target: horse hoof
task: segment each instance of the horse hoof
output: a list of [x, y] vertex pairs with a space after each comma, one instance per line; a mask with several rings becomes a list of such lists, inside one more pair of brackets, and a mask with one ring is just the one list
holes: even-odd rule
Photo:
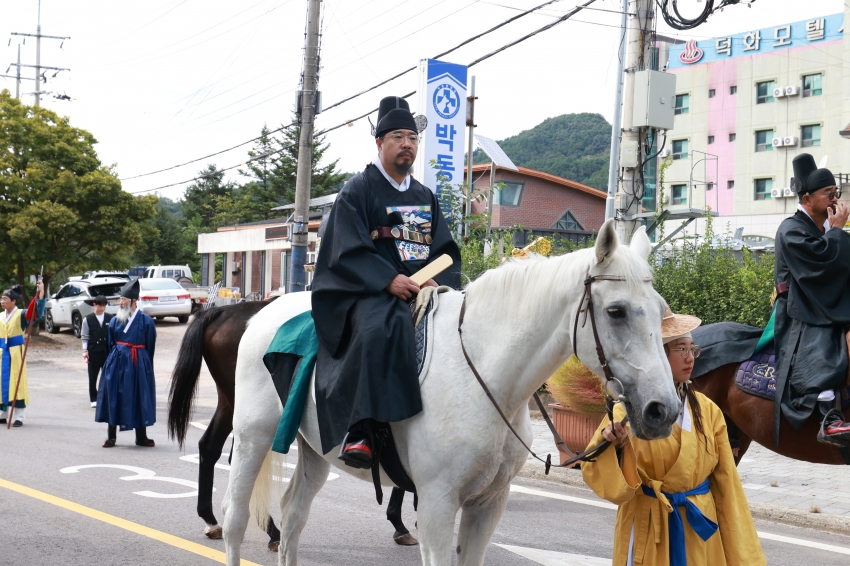
[[273, 552], [277, 552], [279, 551], [280, 541], [269, 541], [268, 546], [269, 550]]
[[204, 531], [204, 533], [208, 538], [213, 539], [222, 539], [223, 537], [222, 527], [219, 524], [214, 526], [207, 526]]
[[393, 540], [399, 545], [406, 546], [414, 546], [419, 544], [417, 539], [409, 533], [405, 534], [398, 534], [393, 536]]

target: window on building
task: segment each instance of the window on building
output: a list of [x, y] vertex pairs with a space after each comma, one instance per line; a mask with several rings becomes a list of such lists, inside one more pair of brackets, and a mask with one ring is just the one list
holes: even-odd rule
[[716, 90], [714, 89], [709, 89], [708, 93], [708, 97], [710, 98], [714, 98], [716, 95]]
[[805, 97], [817, 96], [822, 95], [822, 75], [821, 73], [803, 76], [803, 91], [802, 96]]
[[769, 179], [755, 179], [755, 200], [767, 200], [771, 199], [771, 191], [773, 187], [773, 180], [768, 178]]
[[730, 180], [728, 181], [727, 182], [727, 189], [734, 189], [735, 185], [735, 181], [734, 180]]
[[524, 183], [517, 183], [507, 182], [505, 183], [500, 183], [504, 186], [500, 190], [496, 192], [494, 203], [497, 204], [511, 206], [517, 206], [519, 204]]
[[554, 228], [558, 229], [573, 230], [583, 230], [581, 225], [571, 213], [572, 212], [567, 211], [555, 225]]
[[688, 159], [688, 140], [674, 140], [673, 145], [672, 156], [674, 160], [684, 159]]
[[675, 205], [683, 204], [687, 204], [687, 184], [680, 184], [678, 185], [672, 185], [672, 204]]
[[730, 95], [735, 95], [737, 92], [737, 85], [732, 85], [734, 86], [730, 86]]
[[681, 95], [676, 95], [675, 99], [674, 114], [676, 115], [689, 113], [689, 94], [683, 94]]
[[802, 147], [806, 147], [821, 146], [821, 125], [808, 125], [806, 126], [802, 126], [801, 131], [801, 143]]
[[715, 142], [715, 136], [711, 135], [709, 136], [708, 137], [708, 144], [714, 144]]
[[755, 135], [756, 139], [755, 152], [761, 152], [768, 151], [773, 149], [772, 143], [773, 135], [773, 129], [769, 130], [764, 130], [756, 131]]
[[714, 183], [712, 182], [707, 182], [706, 185], [706, 190], [709, 191], [713, 190], [714, 188]]
[[775, 81], [766, 81], [757, 83], [757, 104], [769, 103], [774, 101], [773, 93], [775, 86]]
[[734, 142], [736, 139], [736, 133], [730, 133], [729, 136], [729, 142]]

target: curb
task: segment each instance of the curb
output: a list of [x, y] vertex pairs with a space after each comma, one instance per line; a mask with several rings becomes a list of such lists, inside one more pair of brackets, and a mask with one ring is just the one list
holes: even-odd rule
[[[813, 528], [837, 533], [850, 535], [850, 522], [846, 516], [823, 513], [813, 513], [799, 509], [769, 503], [753, 502], [748, 502], [752, 516], [756, 519], [762, 519], [794, 526]], [[549, 475], [545, 476], [543, 466], [536, 462], [528, 462], [516, 476], [525, 478], [566, 485], [591, 491], [583, 480], [580, 470], [572, 469], [552, 468]]]

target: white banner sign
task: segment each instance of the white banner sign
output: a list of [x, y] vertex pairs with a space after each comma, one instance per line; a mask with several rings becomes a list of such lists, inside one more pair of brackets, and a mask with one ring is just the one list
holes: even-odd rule
[[422, 141], [418, 151], [414, 174], [424, 185], [439, 195], [437, 177], [442, 174], [450, 185], [462, 184], [464, 180], [464, 171], [465, 139], [467, 66], [430, 59], [420, 60], [419, 75], [419, 100], [417, 113], [425, 115], [428, 122], [426, 130], [422, 134]]

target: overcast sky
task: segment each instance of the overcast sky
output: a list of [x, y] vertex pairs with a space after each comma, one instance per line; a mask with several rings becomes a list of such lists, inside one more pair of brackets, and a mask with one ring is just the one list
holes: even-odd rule
[[[43, 89], [72, 97], [70, 102], [43, 97], [42, 105], [70, 117], [73, 125], [90, 131], [99, 141], [97, 149], [104, 164], [114, 164], [121, 179], [190, 161], [256, 137], [264, 123], [273, 129], [290, 119], [299, 80], [307, 5], [307, 0], [41, 0], [42, 34], [71, 37], [69, 41], [42, 40], [42, 65], [72, 69], [48, 80]], [[614, 12], [588, 11], [472, 68], [469, 74], [477, 76], [476, 132], [496, 140], [514, 135], [550, 117], [573, 112], [596, 112], [611, 122], [620, 16]], [[544, 0], [324, 0], [321, 87], [325, 106], [372, 85], [509, 18]], [[843, 0], [759, 0], [750, 9], [736, 5], [713, 17], [707, 24], [680, 37], [706, 38], [842, 12]], [[464, 64], [549, 22], [575, 5], [575, 0], [564, 0], [537, 14], [530, 15], [445, 57], [446, 61]], [[338, 159], [341, 170], [358, 171], [376, 154], [367, 121], [362, 120], [327, 135], [331, 147], [326, 157]], [[35, 33], [39, 0], [0, 0], [0, 63], [14, 63], [20, 39], [10, 32]], [[417, 88], [414, 72], [383, 87], [317, 117], [317, 129], [338, 125], [373, 108], [383, 96], [405, 94]], [[124, 189], [135, 193], [193, 178], [209, 161], [225, 168], [245, 161], [248, 145], [204, 161], [150, 176], [123, 181]], [[35, 64], [35, 39], [30, 37], [21, 48], [22, 64]], [[156, 191], [163, 196], [180, 199], [186, 184]], [[595, 7], [619, 11], [618, 0], [597, 0]], [[679, 5], [693, 13], [705, 4], [684, 0]], [[16, 89], [14, 80], [0, 79], [0, 88]], [[23, 81], [22, 93], [32, 93], [35, 81]], [[659, 21], [658, 33], [676, 35]], [[33, 69], [24, 69], [24, 75], [33, 77]], [[228, 178], [240, 179], [235, 169]], [[416, 95], [409, 100], [416, 110]], [[22, 96], [31, 105], [33, 96]]]

